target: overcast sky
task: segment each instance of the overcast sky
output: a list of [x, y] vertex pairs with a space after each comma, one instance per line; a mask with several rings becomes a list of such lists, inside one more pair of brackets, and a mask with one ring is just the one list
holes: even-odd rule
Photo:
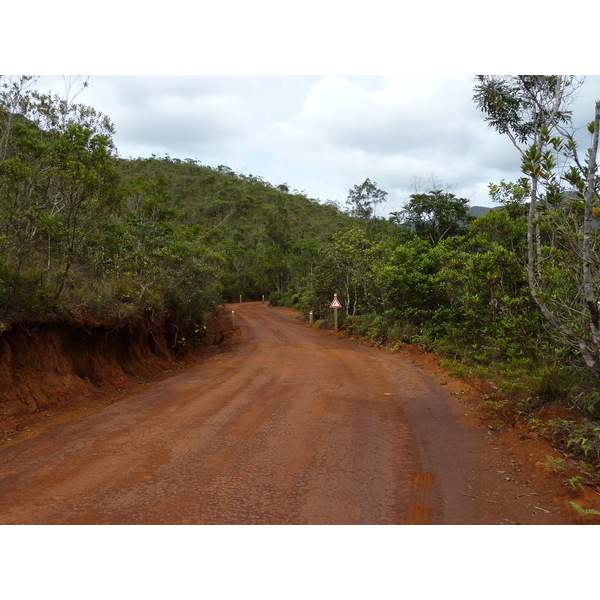
[[[154, 76], [94, 75], [78, 99], [108, 115], [116, 126], [115, 142], [121, 158], [157, 156], [196, 160], [213, 168], [224, 164], [239, 173], [258, 176], [274, 185], [284, 184], [317, 200], [345, 203], [349, 189], [368, 178], [388, 193], [388, 205], [382, 212], [398, 210], [415, 190], [430, 191], [432, 178], [441, 187], [469, 200], [472, 205], [492, 206], [487, 189], [489, 182], [514, 181], [519, 175], [519, 155], [508, 140], [487, 127], [472, 100], [473, 75], [404, 75], [372, 76]], [[583, 125], [593, 119], [594, 99], [600, 99], [600, 77], [587, 77], [575, 108], [575, 121]], [[38, 82], [40, 89], [64, 90], [63, 79], [44, 75]]]
[[[490, 205], [487, 184], [519, 177], [519, 155], [509, 142], [488, 128], [472, 102], [474, 73], [586, 73], [586, 62], [596, 67], [597, 44], [594, 36], [579, 37], [576, 54], [563, 44], [541, 43], [561, 25], [553, 11], [541, 11], [518, 0], [506, 0], [501, 11], [494, 5], [475, 6], [465, 0], [450, 3], [436, 0], [400, 8], [387, 0], [371, 0], [368, 5], [339, 0], [305, 0], [301, 7], [276, 0], [231, 0], [225, 4], [172, 0], [162, 8], [137, 0], [105, 0], [101, 9], [70, 0], [34, 2], [27, 16], [27, 45], [20, 27], [6, 27], [0, 39], [0, 64], [4, 73], [42, 74], [38, 87], [61, 90], [60, 74], [91, 74], [90, 85], [78, 99], [108, 115], [116, 127], [115, 144], [123, 158], [156, 155], [196, 159], [213, 168], [224, 164], [239, 173], [258, 176], [274, 185], [285, 184], [311, 198], [345, 203], [350, 189], [368, 178], [388, 193], [387, 212], [399, 209], [417, 187], [426, 192], [432, 178], [442, 187], [470, 200], [471, 205]], [[584, 124], [593, 119], [594, 100], [600, 99], [600, 77], [589, 77], [581, 90], [574, 121]], [[514, 37], [515, 26], [534, 21], [539, 35]], [[22, 7], [9, 5], [13, 20], [22, 19]], [[573, 11], [580, 0], [572, 0]]]

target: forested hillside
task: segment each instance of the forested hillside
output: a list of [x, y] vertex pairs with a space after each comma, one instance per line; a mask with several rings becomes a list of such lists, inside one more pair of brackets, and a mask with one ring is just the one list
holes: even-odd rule
[[[593, 472], [600, 464], [600, 398], [597, 363], [586, 336], [585, 310], [597, 321], [599, 313], [588, 292], [598, 290], [597, 229], [590, 226], [596, 201], [595, 165], [572, 168], [568, 188], [553, 186], [543, 193], [537, 179], [557, 166], [540, 149], [540, 139], [526, 152], [525, 177], [518, 182], [490, 184], [490, 193], [500, 208], [476, 219], [469, 215], [468, 201], [438, 188], [411, 196], [402, 210], [384, 219], [375, 215], [386, 194], [368, 179], [349, 190], [346, 207], [324, 204], [254, 177], [188, 160], [155, 157], [126, 160], [119, 158], [112, 141], [113, 123], [92, 108], [33, 92], [20, 82], [3, 85], [0, 104], [0, 330], [9, 331], [17, 323], [73, 321], [135, 325], [153, 313], [168, 313], [189, 331], [201, 331], [215, 307], [222, 302], [263, 298], [313, 314], [318, 326], [331, 324], [330, 300], [336, 292], [343, 305], [341, 328], [393, 348], [409, 342], [439, 352], [460, 375], [491, 381], [483, 401], [504, 415], [509, 406], [536, 426], [536, 411], [553, 402], [578, 409], [585, 419], [557, 419], [543, 430]], [[586, 255], [583, 285], [575, 273], [582, 252]], [[556, 147], [562, 142], [548, 133], [541, 141]], [[532, 239], [538, 244], [535, 257], [531, 255]], [[532, 216], [531, 207], [537, 200], [538, 212]]]
[[27, 94], [22, 89], [4, 89], [4, 103], [0, 117], [2, 140], [0, 170], [1, 223], [0, 302], [4, 318], [87, 314], [100, 318], [115, 314], [131, 317], [149, 307], [167, 307], [193, 317], [229, 298], [258, 298], [273, 291], [282, 294], [292, 286], [298, 286], [316, 261], [325, 237], [352, 219], [334, 206], [325, 206], [251, 176], [237, 175], [226, 167], [211, 168], [187, 161], [165, 158], [128, 160], [118, 159], [111, 139], [112, 123], [89, 107], [65, 104], [57, 98]]

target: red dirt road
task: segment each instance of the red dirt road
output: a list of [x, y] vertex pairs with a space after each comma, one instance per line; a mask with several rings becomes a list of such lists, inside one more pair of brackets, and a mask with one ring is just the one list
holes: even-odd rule
[[251, 303], [235, 306], [238, 329], [233, 348], [78, 421], [70, 422], [0, 451], [0, 524], [446, 524], [569, 523], [568, 517], [539, 481], [519, 479], [508, 468], [510, 459], [484, 429], [465, 422], [462, 406], [427, 372], [414, 365], [407, 357], [364, 346], [296, 323], [289, 311]]

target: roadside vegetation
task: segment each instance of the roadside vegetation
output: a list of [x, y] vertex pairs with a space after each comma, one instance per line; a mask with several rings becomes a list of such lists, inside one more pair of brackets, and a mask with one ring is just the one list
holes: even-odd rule
[[[208, 167], [198, 161], [155, 157], [126, 160], [118, 157], [112, 138], [114, 130], [109, 118], [75, 101], [37, 92], [34, 78], [0, 79], [0, 333], [21, 321], [106, 320], [132, 324], [150, 311], [171, 311], [198, 333], [218, 303], [267, 297], [273, 305], [292, 306], [324, 328], [333, 326], [329, 305], [335, 291], [343, 305], [339, 326], [347, 333], [395, 349], [408, 342], [436, 352], [456, 374], [472, 381], [485, 381], [481, 401], [507, 422], [519, 417], [577, 461], [591, 482], [599, 484], [600, 452], [600, 268], [596, 163], [600, 110], [597, 106], [585, 149], [575, 136], [565, 104], [576, 83], [572, 78], [547, 77], [481, 78], [475, 83], [474, 98], [488, 124], [512, 139], [522, 160], [523, 177], [517, 181], [490, 183], [490, 195], [498, 207], [477, 219], [470, 217], [467, 200], [437, 186], [413, 193], [402, 210], [385, 218], [376, 215], [387, 194], [368, 179], [350, 189], [346, 206], [315, 201], [284, 185], [274, 186], [255, 176], [238, 174], [224, 166]], [[539, 412], [550, 405], [572, 411], [573, 417], [542, 421]]]

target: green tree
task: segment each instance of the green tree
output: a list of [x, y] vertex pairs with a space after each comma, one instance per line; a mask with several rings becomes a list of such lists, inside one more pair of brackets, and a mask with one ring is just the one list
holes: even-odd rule
[[503, 207], [474, 221], [466, 234], [458, 238], [449, 238], [434, 248], [432, 254], [436, 264], [436, 271], [431, 286], [443, 295], [448, 311], [445, 330], [446, 346], [463, 356], [468, 356], [486, 364], [497, 363], [513, 359], [527, 348], [535, 347], [539, 324], [539, 315], [528, 293], [523, 257], [525, 246], [526, 219], [524, 215], [516, 216]]
[[377, 207], [386, 201], [387, 193], [377, 187], [377, 182], [373, 183], [368, 178], [361, 184], [357, 184], [349, 191], [347, 203], [350, 209], [350, 214], [355, 218], [367, 221], [376, 218]]
[[111, 121], [90, 107], [75, 103], [71, 89], [66, 97], [40, 93], [32, 88], [36, 78], [22, 77], [0, 82], [0, 213], [2, 228], [2, 244], [6, 261], [0, 268], [10, 283], [4, 297], [6, 311], [13, 304], [23, 307], [28, 296], [30, 306], [46, 295], [54, 304], [60, 299], [76, 259], [82, 257], [82, 250], [98, 220], [113, 208], [118, 183], [114, 163]]
[[331, 236], [324, 253], [322, 262], [311, 276], [311, 286], [316, 290], [321, 302], [327, 306], [336, 292], [347, 314], [354, 315], [366, 309], [369, 290], [369, 283], [371, 266], [370, 255], [373, 245], [368, 239], [362, 227], [355, 224], [353, 227], [334, 232]]
[[72, 268], [88, 240], [91, 232], [102, 218], [114, 211], [120, 196], [119, 176], [115, 166], [113, 153], [114, 147], [110, 138], [105, 134], [97, 133], [85, 126], [77, 124], [70, 124], [53, 141], [50, 148], [50, 175], [49, 190], [52, 196], [54, 214], [59, 228], [57, 255], [61, 255], [62, 269], [57, 280], [55, 300], [58, 300], [67, 282]]
[[421, 325], [428, 319], [439, 303], [439, 295], [432, 285], [432, 277], [435, 273], [436, 268], [431, 253], [431, 246], [424, 240], [416, 236], [412, 236], [407, 239], [396, 242], [389, 238], [382, 238], [379, 243], [380, 249], [379, 254], [382, 258], [379, 264], [374, 264], [376, 268], [374, 286], [381, 293], [381, 310], [394, 310], [397, 316], [416, 325]]
[[585, 161], [581, 158], [568, 106], [579, 83], [574, 76], [478, 76], [474, 90], [474, 100], [490, 126], [509, 137], [520, 155], [522, 172], [528, 179], [527, 273], [529, 292], [546, 320], [561, 339], [566, 341], [579, 353], [590, 371], [600, 378], [600, 314], [598, 308], [600, 284], [600, 261], [598, 231], [594, 218], [594, 208], [598, 201], [597, 163], [598, 131], [600, 127], [600, 102], [596, 102], [594, 121], [588, 125], [591, 138]]
[[392, 221], [415, 232], [419, 236], [425, 238], [434, 246], [446, 237], [458, 235], [466, 231], [472, 218], [469, 214], [468, 200], [463, 198], [457, 198], [454, 194], [437, 190], [433, 190], [426, 194], [420, 193], [411, 195], [407, 203], [402, 210], [391, 214]]

